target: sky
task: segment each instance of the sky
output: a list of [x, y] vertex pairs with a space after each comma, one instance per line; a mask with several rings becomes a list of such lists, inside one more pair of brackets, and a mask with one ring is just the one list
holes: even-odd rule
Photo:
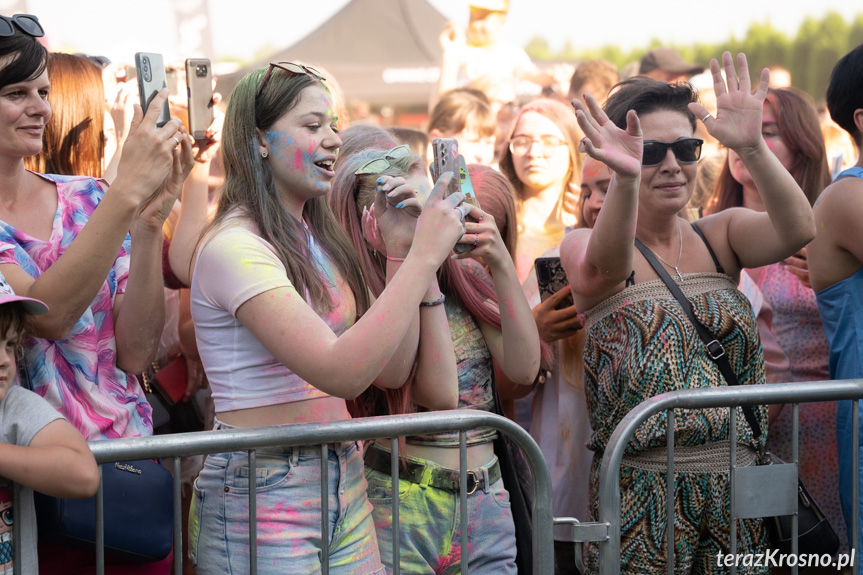
[[[522, 46], [537, 35], [547, 38], [553, 50], [560, 49], [567, 40], [578, 50], [615, 44], [626, 50], [645, 45], [653, 39], [676, 45], [719, 42], [733, 36], [742, 37], [751, 23], [768, 23], [792, 36], [806, 16], [822, 17], [828, 10], [836, 10], [848, 20], [863, 12], [861, 0], [783, 0], [655, 0], [651, 2], [636, 0], [587, 1], [583, 0], [512, 0], [506, 36]], [[131, 61], [134, 53], [140, 51], [159, 52], [172, 59], [197, 55], [179, 53], [172, 0], [77, 0], [0, 0], [0, 13], [7, 14], [24, 3], [28, 11], [38, 16], [49, 34], [52, 48], [105, 55], [116, 61]], [[256, 54], [265, 55], [291, 45], [323, 23], [350, 0], [208, 0], [215, 56], [249, 60]], [[446, 17], [462, 24], [467, 23], [467, 0], [429, 0]], [[387, 31], [370, 32], [370, 41], [381, 41]]]

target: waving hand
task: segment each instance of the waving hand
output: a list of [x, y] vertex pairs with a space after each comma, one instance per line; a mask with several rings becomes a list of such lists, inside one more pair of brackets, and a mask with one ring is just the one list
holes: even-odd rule
[[640, 175], [643, 146], [643, 139], [639, 121], [636, 112], [631, 109], [626, 115], [627, 126], [625, 130], [619, 129], [608, 117], [597, 102], [589, 93], [585, 93], [585, 102], [576, 99], [571, 102], [575, 109], [578, 123], [586, 136], [582, 141], [583, 150], [593, 158], [602, 162], [620, 176], [634, 178]]
[[762, 71], [757, 91], [752, 93], [747, 60], [745, 54], [741, 53], [737, 55], [737, 67], [740, 74], [736, 71], [730, 52], [724, 52], [722, 58], [726, 79], [722, 78], [719, 64], [715, 58], [710, 61], [710, 69], [713, 77], [714, 89], [717, 99], [717, 117], [712, 117], [700, 103], [689, 103], [689, 108], [705, 125], [709, 133], [713, 136], [724, 146], [735, 150], [758, 146], [762, 140], [761, 131], [763, 105], [767, 94], [769, 73], [766, 68]]

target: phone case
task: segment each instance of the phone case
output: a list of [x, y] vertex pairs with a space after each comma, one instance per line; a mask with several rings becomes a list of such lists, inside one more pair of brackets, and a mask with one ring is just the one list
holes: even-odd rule
[[463, 155], [458, 155], [459, 168], [460, 190], [465, 196], [464, 202], [480, 207], [478, 199], [474, 191]]
[[[546, 301], [549, 297], [563, 288], [569, 285], [569, 283], [559, 257], [541, 257], [535, 259], [535, 266], [541, 301]], [[574, 305], [571, 293], [561, 303], [557, 305], [555, 309], [562, 309]]]
[[458, 148], [458, 144], [456, 140], [452, 138], [435, 138], [432, 143], [434, 156], [433, 167], [433, 179], [436, 182], [440, 175], [448, 171], [452, 172], [454, 176], [447, 188], [445, 196], [462, 190], [459, 177]]
[[[167, 86], [167, 80], [162, 55], [154, 53], [136, 53], [135, 59], [140, 102], [145, 114], [150, 103], [160, 90]], [[164, 126], [171, 118], [167, 99], [166, 98], [157, 122], [158, 127]]]
[[214, 119], [213, 98], [212, 73], [211, 63], [209, 59], [200, 58], [196, 59], [187, 59], [185, 63], [188, 100], [189, 130], [195, 140], [206, 140], [206, 133]]

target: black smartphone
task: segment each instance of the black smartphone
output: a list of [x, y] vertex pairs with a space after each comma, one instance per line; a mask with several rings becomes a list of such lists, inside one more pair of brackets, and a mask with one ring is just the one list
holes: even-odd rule
[[189, 133], [197, 140], [207, 140], [206, 133], [214, 119], [212, 72], [212, 67], [209, 59], [201, 58], [192, 58], [185, 61], [186, 78], [188, 101]]
[[[149, 105], [158, 92], [167, 86], [167, 78], [162, 55], [154, 53], [135, 53], [135, 59], [140, 101], [142, 109], [146, 113]], [[161, 110], [157, 123], [158, 128], [163, 126], [171, 119], [167, 98]]]
[[[569, 284], [566, 274], [563, 268], [559, 257], [541, 257], [535, 259], [535, 268], [541, 301], [545, 301], [551, 296]], [[571, 293], [566, 298], [557, 305], [554, 309], [562, 309], [574, 305], [574, 303]]]

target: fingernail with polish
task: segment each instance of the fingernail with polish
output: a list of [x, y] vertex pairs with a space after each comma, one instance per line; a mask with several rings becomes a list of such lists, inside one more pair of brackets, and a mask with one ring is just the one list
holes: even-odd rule
[[402, 208], [405, 204], [404, 202], [401, 202], [395, 206], [398, 210], [398, 208]]

